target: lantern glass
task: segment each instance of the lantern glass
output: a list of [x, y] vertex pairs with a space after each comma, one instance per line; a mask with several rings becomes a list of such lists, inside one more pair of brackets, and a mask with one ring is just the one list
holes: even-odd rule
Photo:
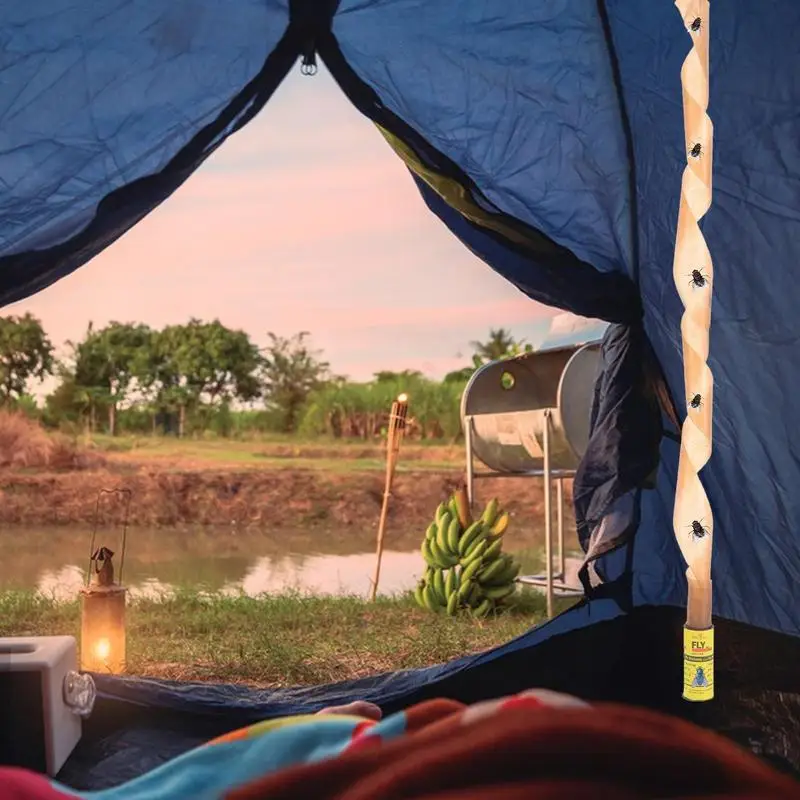
[[125, 626], [126, 592], [124, 587], [115, 585], [107, 587], [92, 586], [81, 591], [81, 669], [90, 672], [117, 674], [124, 672], [126, 659], [126, 630]]

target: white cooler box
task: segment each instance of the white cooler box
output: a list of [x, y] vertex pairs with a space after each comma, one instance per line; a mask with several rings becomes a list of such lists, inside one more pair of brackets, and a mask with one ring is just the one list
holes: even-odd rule
[[65, 678], [74, 678], [78, 669], [77, 645], [75, 639], [69, 636], [0, 638], [0, 765], [24, 767], [53, 777], [57, 774], [81, 738], [82, 726], [81, 719], [65, 699]]

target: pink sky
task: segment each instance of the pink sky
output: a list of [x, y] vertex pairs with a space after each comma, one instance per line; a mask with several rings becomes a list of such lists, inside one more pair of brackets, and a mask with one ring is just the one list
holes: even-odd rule
[[40, 317], [58, 348], [68, 338], [80, 338], [90, 318], [98, 327], [112, 320], [143, 321], [155, 327], [195, 318], [219, 318], [224, 324], [246, 330], [258, 344], [266, 343], [267, 330], [286, 336], [307, 329], [337, 373], [364, 380], [380, 369], [418, 369], [435, 377], [464, 364], [470, 351], [469, 340], [484, 338], [490, 327], [506, 327], [519, 337], [538, 342], [553, 311], [529, 300], [475, 257], [427, 210], [406, 170], [372, 126], [349, 103], [324, 70], [311, 79], [294, 71], [257, 119], [230, 139], [175, 195], [121, 239], [80, 270], [37, 295], [4, 309], [9, 315], [29, 311]]

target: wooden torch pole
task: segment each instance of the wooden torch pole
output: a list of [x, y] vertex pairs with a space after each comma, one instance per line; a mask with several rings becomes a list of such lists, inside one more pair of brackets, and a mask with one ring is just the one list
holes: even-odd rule
[[402, 393], [393, 403], [391, 409], [388, 428], [385, 485], [377, 538], [376, 564], [371, 590], [371, 602], [376, 599], [379, 581], [389, 503], [392, 485], [400, 447], [405, 430], [408, 408], [408, 396]]

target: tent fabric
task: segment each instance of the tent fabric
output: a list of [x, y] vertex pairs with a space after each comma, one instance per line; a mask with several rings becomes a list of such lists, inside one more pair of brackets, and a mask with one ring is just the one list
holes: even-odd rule
[[618, 96], [612, 77], [612, 66], [596, 2], [563, 2], [533, 5], [525, 0], [506, 0], [502, 4], [469, 2], [457, 5], [441, 0], [425, 3], [413, 0], [376, 3], [342, 0], [332, 28], [346, 62], [376, 93], [384, 106], [421, 134], [436, 151], [453, 160], [499, 210], [547, 234], [578, 257], [601, 271], [621, 271], [631, 274], [633, 232], [631, 226], [629, 169]]
[[[298, 57], [311, 64], [317, 51], [352, 103], [402, 144], [425, 202], [469, 248], [534, 299], [612, 322], [603, 345], [604, 371], [597, 388], [591, 445], [575, 483], [582, 542], [607, 582], [628, 592], [597, 593], [587, 609], [685, 601], [684, 566], [671, 529], [678, 447], [665, 437], [647, 380], [649, 352], [656, 358], [678, 410], [685, 406], [679, 334], [682, 308], [673, 284], [672, 261], [679, 189], [686, 148], [682, 124], [680, 66], [689, 48], [689, 37], [673, 4], [639, 0], [560, 0], [536, 6], [522, 0], [346, 0], [317, 3], [294, 0], [240, 0], [234, 14], [223, 0], [57, 0], [0, 4], [0, 305], [26, 297], [87, 262], [171, 194], [231, 134], [258, 113]], [[796, 112], [800, 99], [799, 5], [793, 0], [777, 0], [757, 9], [744, 0], [713, 7], [711, 114], [715, 124], [715, 197], [703, 229], [717, 267], [710, 359], [716, 382], [714, 455], [702, 474], [715, 513], [714, 604], [721, 616], [798, 636], [800, 628], [792, 592], [800, 577], [800, 406], [793, 400], [800, 359], [794, 255], [800, 236], [800, 138]], [[379, 690], [400, 695], [447, 669], [439, 673], [395, 676]], [[546, 645], [555, 628], [551, 624], [518, 645], [525, 651]], [[451, 675], [474, 674], [484, 662], [467, 661]], [[594, 617], [586, 609], [569, 619], [591, 626]], [[642, 488], [660, 460], [655, 490]]]
[[91, 259], [175, 191], [223, 141], [257, 113], [294, 63], [300, 42], [297, 30], [289, 31], [288, 5], [280, 0], [243, 0], [232, 15], [226, 0], [164, 3], [153, 0], [79, 2], [56, 0], [46, 3], [4, 3], [0, 9], [0, 304], [5, 305], [39, 291]]
[[[794, 311], [800, 298], [795, 277], [797, 245], [800, 240], [800, 128], [795, 110], [800, 102], [800, 45], [790, 33], [800, 22], [800, 6], [788, 0], [771, 3], [762, 13], [743, 0], [714, 5], [711, 29], [711, 90], [709, 110], [715, 126], [713, 204], [702, 225], [716, 269], [709, 364], [715, 379], [714, 453], [701, 475], [714, 511], [715, 543], [712, 570], [715, 609], [721, 615], [797, 635], [800, 631], [800, 616], [791, 598], [800, 575], [800, 475], [800, 410], [793, 399], [800, 366], [800, 323]], [[686, 35], [673, 5], [610, 0], [607, 4], [613, 47], [619, 67], [621, 90], [633, 137], [639, 232], [640, 287], [645, 314], [645, 328], [679, 408], [684, 408], [690, 389], [683, 385], [679, 321], [682, 310], [671, 272], [684, 139], [679, 102], [679, 73], [686, 51]], [[674, 443], [664, 439], [657, 491], [645, 492], [633, 563], [635, 601], [685, 602], [684, 566], [670, 531], [678, 450]]]

